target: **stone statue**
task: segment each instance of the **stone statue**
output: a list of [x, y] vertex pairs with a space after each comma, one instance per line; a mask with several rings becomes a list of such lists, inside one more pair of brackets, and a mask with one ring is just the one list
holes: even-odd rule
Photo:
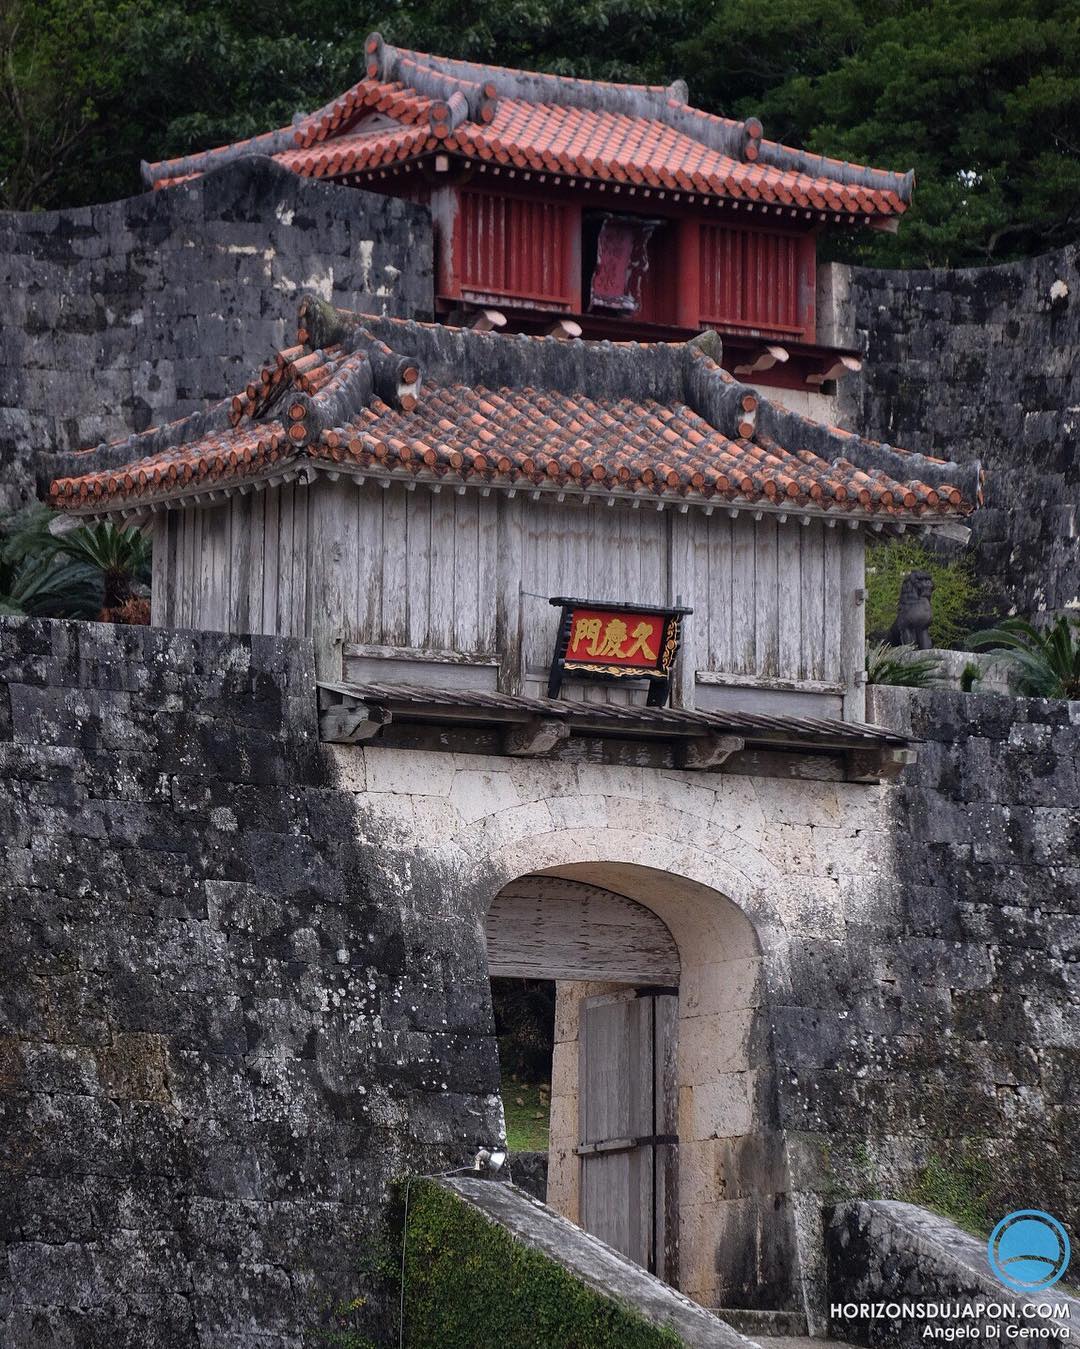
[[887, 644], [896, 646], [912, 644], [921, 650], [929, 649], [931, 645], [929, 630], [932, 619], [932, 608], [931, 599], [934, 583], [929, 573], [916, 569], [906, 575], [901, 586], [896, 619], [886, 635]]

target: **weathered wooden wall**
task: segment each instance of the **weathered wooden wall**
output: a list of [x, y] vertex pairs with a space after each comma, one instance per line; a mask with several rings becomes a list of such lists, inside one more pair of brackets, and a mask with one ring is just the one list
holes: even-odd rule
[[[349, 678], [434, 680], [536, 694], [544, 690], [559, 616], [548, 597], [562, 595], [651, 604], [682, 602], [695, 610], [686, 623], [677, 701], [703, 707], [735, 703], [825, 714], [853, 710], [853, 674], [862, 667], [863, 538], [847, 528], [741, 513], [636, 509], [454, 491], [318, 479], [310, 486], [287, 484], [211, 506], [167, 513], [155, 552], [154, 621], [160, 625], [314, 637], [324, 678], [344, 672]], [[589, 698], [641, 699], [641, 690], [586, 683], [579, 690]]]

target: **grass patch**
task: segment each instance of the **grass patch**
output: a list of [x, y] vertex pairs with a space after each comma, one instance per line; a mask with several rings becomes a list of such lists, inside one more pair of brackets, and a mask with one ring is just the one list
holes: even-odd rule
[[592, 1290], [546, 1256], [517, 1241], [504, 1230], [429, 1180], [416, 1180], [410, 1187], [405, 1266], [405, 1343], [411, 1349], [536, 1349], [542, 1345], [567, 1349], [678, 1349], [684, 1342], [670, 1330], [652, 1325], [631, 1309]]
[[550, 1107], [550, 1083], [523, 1083], [512, 1077], [502, 1081], [502, 1097], [506, 1121], [508, 1149], [512, 1152], [547, 1151], [549, 1143]]
[[970, 1234], [984, 1238], [989, 1235], [995, 1220], [991, 1212], [991, 1180], [986, 1161], [969, 1154], [953, 1160], [932, 1156], [915, 1178], [909, 1190], [899, 1197], [905, 1201], [925, 1207], [951, 1220]]

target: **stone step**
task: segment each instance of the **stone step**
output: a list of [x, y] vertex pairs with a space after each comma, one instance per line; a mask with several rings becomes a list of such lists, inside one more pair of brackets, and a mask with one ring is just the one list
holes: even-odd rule
[[759, 1334], [752, 1337], [762, 1349], [856, 1349], [846, 1342], [830, 1339], [821, 1339], [808, 1336], [768, 1335]]
[[711, 1309], [715, 1315], [749, 1338], [807, 1337], [808, 1333], [806, 1315], [800, 1312], [721, 1307]]

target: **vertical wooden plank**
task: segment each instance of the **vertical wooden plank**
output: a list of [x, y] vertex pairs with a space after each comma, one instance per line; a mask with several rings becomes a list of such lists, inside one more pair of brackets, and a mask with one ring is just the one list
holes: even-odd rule
[[431, 492], [422, 487], [407, 496], [407, 537], [408, 577], [407, 590], [408, 646], [421, 648], [428, 644], [431, 555], [431, 507], [435, 498]]
[[799, 529], [802, 542], [801, 577], [802, 591], [802, 673], [805, 678], [820, 680], [825, 676], [825, 588], [824, 523], [813, 521], [808, 525]]
[[282, 534], [281, 489], [272, 487], [266, 489], [262, 495], [264, 511], [263, 554], [263, 632], [270, 634], [280, 634], [283, 630], [281, 624], [280, 575]]
[[636, 538], [641, 560], [640, 579], [643, 602], [665, 604], [673, 601], [678, 582], [672, 580], [671, 528], [680, 521], [685, 521], [689, 515], [638, 511], [628, 516], [633, 524], [636, 515]]
[[841, 668], [842, 556], [844, 530], [842, 526], [831, 528], [823, 525], [823, 596], [824, 618], [823, 661], [824, 679], [831, 681], [843, 681]]
[[677, 323], [682, 327], [694, 329], [698, 328], [701, 311], [700, 246], [700, 224], [698, 220], [683, 216], [677, 223], [678, 272]]
[[850, 530], [844, 527], [841, 567], [841, 673], [845, 686], [843, 714], [846, 720], [863, 720], [865, 715], [865, 539], [862, 530]]
[[[397, 487], [385, 489], [374, 481], [351, 486], [351, 517], [357, 543], [352, 557], [354, 602], [349, 626], [355, 637], [350, 639], [363, 643], [378, 644], [384, 641], [382, 617], [383, 593], [391, 584], [388, 573], [390, 562], [384, 550], [384, 520], [385, 500]], [[404, 549], [404, 539], [394, 544], [395, 549]]]
[[228, 631], [235, 633], [249, 634], [252, 630], [249, 624], [250, 592], [251, 585], [250, 532], [248, 524], [251, 498], [235, 492], [229, 499], [230, 577], [228, 599]]
[[427, 645], [435, 649], [452, 650], [453, 642], [455, 598], [454, 585], [455, 581], [454, 566], [455, 544], [454, 531], [455, 509], [455, 494], [445, 490], [437, 495], [433, 495], [431, 505], [430, 579], [429, 588], [429, 616]]
[[521, 603], [523, 622], [522, 638], [524, 667], [526, 671], [541, 670], [549, 663], [553, 648], [556, 619], [555, 612], [547, 603], [547, 597], [567, 593], [562, 589], [559, 559], [558, 517], [555, 506], [546, 502], [524, 501], [521, 507], [521, 528], [524, 541], [523, 591]]
[[194, 626], [195, 572], [194, 522], [191, 507], [179, 511], [178, 557], [180, 561], [178, 596], [178, 626], [188, 628]]
[[197, 628], [202, 627], [202, 575], [201, 570], [202, 548], [202, 530], [201, 513], [194, 508], [190, 508], [185, 512], [188, 534], [186, 546], [189, 554], [188, 573], [188, 627]]
[[277, 625], [276, 632], [280, 635], [291, 635], [293, 631], [292, 560], [295, 554], [295, 532], [294, 527], [295, 505], [295, 490], [292, 482], [282, 484], [278, 490], [279, 534], [277, 581]]
[[[678, 1089], [677, 1056], [678, 996], [673, 994], [654, 995], [654, 1131], [656, 1135], [678, 1137]], [[655, 1150], [655, 1201], [654, 1206], [656, 1275], [668, 1283], [678, 1287], [679, 1266], [678, 1255], [679, 1201], [677, 1144], [658, 1144]]]
[[477, 650], [483, 652], [498, 652], [498, 646], [496, 633], [499, 580], [498, 517], [502, 493], [495, 493], [488, 497], [479, 499], [479, 508], [476, 522], [478, 567], [477, 594]]
[[734, 668], [732, 660], [732, 530], [734, 522], [724, 513], [717, 513], [708, 519], [708, 639], [706, 668], [719, 671], [730, 671]]
[[[408, 615], [408, 585], [409, 555], [407, 549], [407, 498], [416, 494], [407, 492], [404, 484], [396, 483], [382, 493], [382, 572], [380, 585], [380, 614], [377, 638], [355, 638], [362, 641], [375, 640], [389, 646], [409, 646]], [[361, 563], [358, 583], [360, 597], [356, 611], [361, 611], [367, 580]], [[363, 515], [358, 530], [363, 533]], [[356, 488], [358, 495], [365, 489]], [[357, 620], [352, 622], [355, 629]]]
[[453, 536], [453, 593], [449, 649], [467, 653], [477, 652], [480, 648], [479, 537], [479, 518], [480, 496], [474, 490], [452, 498], [453, 511], [451, 525]]
[[561, 292], [571, 313], [580, 313], [582, 309], [582, 277], [581, 256], [582, 210], [580, 202], [571, 202], [560, 207], [563, 234], [562, 277]]
[[311, 589], [312, 570], [309, 557], [310, 532], [309, 521], [311, 486], [297, 482], [294, 500], [293, 600], [293, 615], [292, 632], [294, 636], [312, 636], [313, 608]]
[[699, 538], [707, 522], [699, 511], [692, 511], [684, 515], [674, 515], [669, 522], [670, 573], [671, 601], [679, 600], [696, 612], [683, 620], [681, 642], [672, 685], [672, 706], [693, 709], [695, 698], [695, 672], [699, 665], [697, 650], [699, 630], [694, 620], [703, 607], [697, 588], [697, 573]]
[[308, 572], [311, 579], [310, 596], [316, 677], [327, 682], [340, 682], [343, 674], [342, 653], [346, 616], [355, 612], [357, 567], [355, 518], [356, 498], [354, 485], [347, 481], [330, 482], [321, 478], [306, 489], [309, 538], [311, 542]]
[[732, 524], [732, 551], [731, 670], [741, 672], [754, 671], [756, 657], [756, 639], [755, 522], [743, 513]]
[[[605, 601], [620, 601], [622, 570], [620, 559], [621, 543], [619, 513], [618, 508], [564, 508], [562, 526], [563, 537], [568, 538], [585, 534], [588, 541], [588, 569], [583, 578], [586, 582], [586, 596]], [[571, 576], [567, 575], [562, 583], [564, 587], [570, 584]], [[577, 589], [564, 592], [578, 594]]]
[[785, 678], [797, 679], [801, 676], [802, 662], [802, 608], [803, 602], [801, 572], [801, 528], [796, 522], [790, 521], [778, 529], [778, 583], [781, 600], [779, 608], [779, 629], [778, 674]]
[[816, 342], [816, 236], [812, 231], [804, 235], [799, 248], [800, 266], [799, 321], [803, 329], [803, 340], [809, 343]]
[[778, 531], [786, 527], [778, 526], [775, 518], [766, 515], [756, 526], [755, 592], [756, 612], [755, 637], [755, 673], [772, 677], [779, 673], [779, 613], [781, 606], [798, 601], [798, 596], [781, 592], [778, 579]]
[[252, 493], [246, 498], [247, 504], [246, 527], [248, 560], [247, 631], [253, 633], [262, 633], [266, 631], [263, 615], [264, 559], [264, 529], [265, 507], [264, 494]]
[[499, 691], [514, 694], [522, 694], [524, 683], [523, 605], [522, 587], [527, 544], [523, 521], [524, 502], [520, 496], [510, 499], [501, 495], [490, 499], [495, 505], [496, 518], [497, 578], [495, 624], [495, 641], [500, 660], [499, 677]]
[[[624, 566], [639, 579], [640, 561], [632, 557], [624, 557], [621, 529], [622, 512], [618, 508], [592, 507], [562, 507], [560, 513], [562, 527], [560, 531], [562, 572], [557, 593], [619, 602], [624, 596]], [[586, 681], [574, 693], [585, 701], [598, 702], [628, 703], [632, 696], [627, 686]], [[577, 571], [576, 561], [583, 539], [588, 560], [585, 571]]]
[[166, 596], [167, 625], [172, 628], [180, 627], [182, 571], [182, 549], [181, 542], [183, 518], [182, 513], [174, 510], [167, 510], [163, 518], [167, 521], [167, 560], [168, 572]]
[[232, 520], [231, 501], [227, 498], [224, 503], [201, 512], [204, 524], [204, 541], [203, 556], [206, 567], [204, 588], [205, 622], [216, 631], [228, 631], [231, 612]]

